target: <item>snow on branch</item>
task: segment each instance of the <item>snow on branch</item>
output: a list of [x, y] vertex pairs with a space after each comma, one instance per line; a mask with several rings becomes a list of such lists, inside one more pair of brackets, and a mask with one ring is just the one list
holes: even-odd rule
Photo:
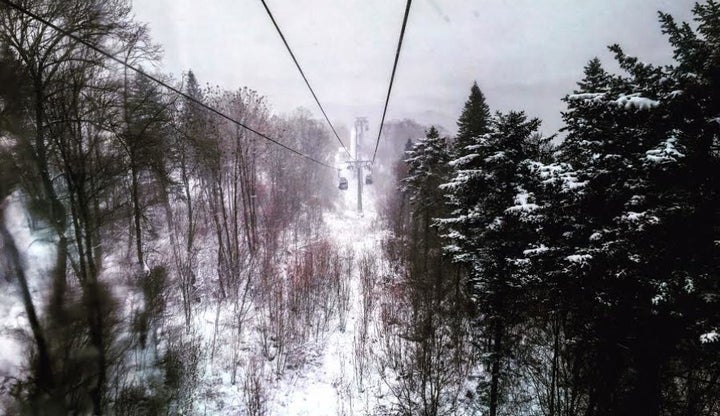
[[649, 214], [648, 215], [648, 211], [638, 212], [629, 211], [621, 216], [622, 221], [636, 224], [641, 223], [657, 224], [661, 221], [657, 216]]
[[576, 94], [571, 94], [567, 96], [567, 100], [572, 101], [597, 102], [601, 102], [606, 96], [606, 93], [578, 93]]
[[544, 164], [540, 162], [532, 162], [530, 166], [533, 171], [538, 175], [544, 184], [561, 184], [563, 191], [572, 191], [580, 189], [587, 185], [587, 181], [579, 181], [575, 173], [569, 164], [565, 163], [560, 163]]
[[617, 99], [613, 101], [617, 105], [627, 110], [636, 109], [642, 110], [646, 110], [654, 108], [658, 106], [661, 102], [646, 97], [642, 97], [640, 93], [633, 93], [635, 94], [622, 95]]
[[700, 340], [702, 344], [718, 342], [720, 341], [720, 333], [715, 330], [713, 330], [700, 336]]
[[531, 196], [531, 194], [521, 189], [514, 199], [515, 205], [506, 209], [506, 213], [527, 213], [532, 212], [540, 208], [537, 204], [533, 203], [529, 203], [528, 200]]
[[593, 257], [592, 255], [588, 254], [576, 254], [568, 256], [564, 259], [572, 263], [581, 264], [587, 264]]
[[663, 164], [675, 162], [684, 157], [685, 155], [678, 150], [677, 137], [670, 137], [660, 145], [660, 147], [650, 150], [645, 153], [645, 160], [651, 163], [658, 164]]
[[539, 246], [529, 249], [527, 249], [523, 251], [523, 255], [529, 256], [542, 254], [550, 250], [549, 249], [549, 248], [543, 244], [540, 244]]
[[478, 157], [479, 157], [479, 155], [475, 153], [471, 153], [473, 154], [468, 154], [453, 160], [448, 163], [450, 167], [461, 166], [466, 165], [474, 159]]
[[485, 158], [484, 161], [487, 163], [489, 163], [501, 160], [505, 158], [506, 156], [504, 151], [498, 151], [493, 154]]

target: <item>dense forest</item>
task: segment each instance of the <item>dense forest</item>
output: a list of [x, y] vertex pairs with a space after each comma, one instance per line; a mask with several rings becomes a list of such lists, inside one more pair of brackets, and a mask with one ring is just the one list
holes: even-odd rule
[[[693, 6], [694, 22], [682, 23], [660, 12], [659, 19], [675, 59], [671, 65], [655, 65], [627, 55], [619, 45], [610, 46], [620, 73], [609, 72], [599, 58], [588, 62], [575, 90], [564, 95], [563, 129], [552, 137], [540, 133], [541, 121], [520, 111], [495, 112], [476, 82], [458, 118], [456, 134], [409, 120], [387, 122], [371, 188], [368, 181], [365, 217], [349, 214], [353, 193], [337, 190], [337, 145], [330, 129], [307, 109], [279, 116], [262, 94], [248, 87], [229, 90], [200, 82], [190, 69], [178, 79], [152, 70], [162, 57], [146, 26], [135, 20], [128, 0], [18, 0], [34, 17], [4, 3], [0, 7], [0, 309], [0, 389], [0, 414], [57, 415], [331, 414], [372, 415], [714, 416], [720, 414], [720, 3], [710, 0]], [[327, 389], [304, 392], [317, 413], [294, 413], [293, 392], [318, 383]], [[42, 19], [73, 35], [53, 30]]]

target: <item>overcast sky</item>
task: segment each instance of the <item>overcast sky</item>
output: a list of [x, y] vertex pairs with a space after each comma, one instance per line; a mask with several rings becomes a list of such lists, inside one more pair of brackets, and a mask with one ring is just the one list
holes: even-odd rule
[[[543, 129], [548, 135], [561, 127], [562, 96], [571, 91], [581, 77], [584, 64], [596, 55], [612, 68], [606, 45], [618, 43], [645, 62], [668, 63], [672, 55], [657, 20], [657, 10], [669, 12], [680, 20], [690, 20], [693, 0], [415, 0], [412, 6], [387, 119], [412, 118], [423, 124], [437, 124], [455, 132], [455, 123], [474, 79], [478, 82], [493, 110], [520, 109], [543, 120]], [[179, 77], [182, 72], [192, 68], [202, 84], [208, 83], [232, 89], [247, 86], [267, 96], [274, 112], [287, 113], [301, 106], [321, 116], [259, 0], [134, 0], [136, 17], [150, 25], [154, 40], [164, 46], [162, 69]], [[406, 0], [266, 0], [332, 121], [338, 125], [351, 126], [355, 116], [369, 116], [372, 132], [378, 127]]]

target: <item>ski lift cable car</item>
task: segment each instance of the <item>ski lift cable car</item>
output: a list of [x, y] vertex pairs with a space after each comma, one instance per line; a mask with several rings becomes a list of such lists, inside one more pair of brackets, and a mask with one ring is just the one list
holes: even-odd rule
[[338, 173], [338, 177], [339, 183], [338, 188], [341, 190], [347, 190], [348, 188], [348, 181], [345, 177], [341, 176], [340, 171], [342, 170], [338, 169], [337, 171]]

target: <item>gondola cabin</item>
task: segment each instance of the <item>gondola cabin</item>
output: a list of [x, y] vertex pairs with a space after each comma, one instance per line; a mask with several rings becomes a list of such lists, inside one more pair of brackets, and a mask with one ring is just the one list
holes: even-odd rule
[[372, 185], [373, 183], [373, 179], [371, 174], [367, 174], [365, 177], [365, 184], [368, 185]]
[[347, 190], [348, 188], [348, 181], [345, 177], [341, 177], [339, 180], [339, 189], [342, 190]]

